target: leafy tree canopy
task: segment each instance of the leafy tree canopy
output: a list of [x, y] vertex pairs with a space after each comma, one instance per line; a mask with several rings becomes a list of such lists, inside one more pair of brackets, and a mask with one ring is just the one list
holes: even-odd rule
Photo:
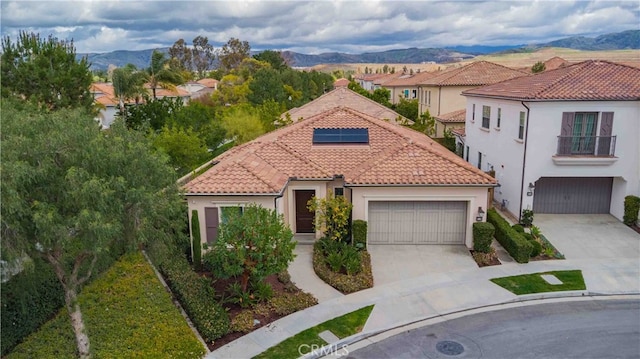
[[90, 91], [93, 76], [89, 69], [90, 65], [86, 57], [77, 60], [73, 42], [59, 40], [53, 36], [43, 39], [38, 34], [21, 31], [15, 43], [8, 36], [3, 39], [1, 61], [2, 97], [13, 96], [29, 100], [44, 108], [51, 110], [80, 107], [90, 111], [93, 107], [93, 98]]

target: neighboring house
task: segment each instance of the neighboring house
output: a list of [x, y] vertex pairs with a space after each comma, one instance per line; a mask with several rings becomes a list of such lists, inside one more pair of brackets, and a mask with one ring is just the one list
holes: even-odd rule
[[372, 81], [373, 86], [373, 90], [372, 91], [385, 87], [385, 84], [401, 76], [401, 73], [395, 73], [391, 74], [384, 74], [383, 76], [376, 78]]
[[404, 98], [410, 100], [418, 99], [419, 88], [418, 87], [420, 83], [436, 74], [435, 72], [429, 72], [423, 71], [412, 74], [403, 74], [396, 78], [390, 80], [384, 83], [383, 87], [390, 91], [390, 99], [391, 103], [395, 104], [399, 103], [400, 98]]
[[[167, 89], [160, 87], [156, 88], [156, 99], [169, 98], [180, 98], [185, 106], [191, 98], [191, 94], [186, 90], [178, 86], [173, 89]], [[152, 96], [152, 90], [149, 84], [145, 84], [145, 88], [149, 90], [149, 95]]]
[[112, 83], [104, 83], [100, 82], [98, 83], [92, 83], [90, 87], [90, 91], [93, 95], [94, 101], [100, 108], [98, 115], [96, 116], [96, 120], [104, 129], [109, 128], [115, 119], [119, 104], [118, 99], [115, 97]]
[[437, 116], [464, 108], [467, 100], [460, 94], [464, 91], [485, 85], [492, 84], [502, 81], [518, 77], [529, 75], [529, 72], [513, 69], [493, 63], [485, 61], [478, 61], [465, 66], [446, 70], [420, 83], [418, 92], [419, 100], [419, 110], [420, 114], [424, 113], [428, 110], [431, 116]]
[[400, 125], [387, 122], [349, 108], [337, 107], [274, 131], [228, 151], [214, 159], [212, 167], [184, 185], [190, 217], [193, 209], [198, 211], [203, 244], [216, 241], [219, 225], [225, 221], [229, 213], [252, 202], [277, 211], [299, 239], [318, 239], [322, 234], [314, 228], [315, 213], [308, 211], [307, 202], [314, 196], [324, 198], [329, 191], [347, 198], [353, 205], [352, 218], [368, 221], [368, 245], [385, 244], [463, 244], [472, 248], [472, 224], [487, 210], [488, 190], [495, 185], [495, 179], [474, 167], [425, 135]]
[[217, 88], [218, 84], [218, 80], [209, 78], [206, 78], [195, 81], [190, 81], [182, 85], [177, 86], [186, 91], [190, 94], [190, 98], [193, 99], [201, 98], [206, 96], [210, 96]]
[[334, 88], [346, 87], [348, 86], [350, 82], [348, 79], [344, 78], [339, 78], [341, 79], [337, 79], [334, 83]]
[[314, 100], [300, 107], [291, 109], [280, 117], [285, 119], [288, 114], [293, 122], [308, 118], [332, 108], [339, 107], [348, 107], [372, 116], [376, 118], [401, 123], [412, 123], [412, 121], [407, 119], [389, 108], [357, 93], [345, 87], [341, 87], [326, 93]]
[[373, 92], [376, 88], [373, 82], [377, 82], [377, 85], [380, 86], [380, 81], [394, 74], [361, 74], [355, 77], [356, 82], [363, 88], [368, 91]]
[[525, 209], [531, 209], [536, 213], [609, 213], [619, 219], [623, 218], [623, 202], [626, 195], [640, 195], [640, 69], [610, 62], [591, 60], [526, 77], [519, 78], [463, 92], [467, 99], [466, 143], [465, 158], [483, 170], [494, 169], [500, 186], [495, 192], [496, 200], [517, 216]]
[[442, 138], [447, 130], [452, 130], [456, 128], [465, 128], [466, 109], [459, 110], [436, 116], [433, 116], [435, 121], [435, 138]]
[[[466, 145], [465, 136], [465, 127], [460, 127], [462, 128], [453, 128], [451, 131], [455, 138], [456, 148], [456, 153], [460, 155], [462, 157], [470, 151], [466, 150], [465, 149], [465, 143]], [[464, 159], [468, 161], [468, 157]]]

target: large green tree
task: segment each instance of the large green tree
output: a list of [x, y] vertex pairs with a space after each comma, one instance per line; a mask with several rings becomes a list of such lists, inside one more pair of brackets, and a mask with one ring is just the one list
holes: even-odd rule
[[289, 69], [289, 67], [282, 56], [280, 51], [269, 50], [265, 50], [253, 56], [253, 58], [260, 61], [269, 63], [271, 66], [271, 68], [277, 71], [283, 71]]
[[212, 45], [208, 41], [208, 37], [198, 36], [193, 39], [192, 58], [193, 64], [198, 75], [198, 78], [204, 78], [207, 70], [208, 70], [212, 67], [216, 57], [216, 51]]
[[147, 80], [152, 91], [153, 99], [157, 99], [156, 91], [159, 87], [171, 90], [175, 88], [176, 85], [182, 84], [184, 80], [179, 69], [170, 67], [170, 60], [166, 58], [165, 53], [155, 50], [152, 54], [150, 65], [147, 71], [148, 76]]
[[225, 223], [221, 224], [219, 237], [212, 249], [213, 253], [209, 255], [216, 275], [221, 278], [239, 277], [242, 290], [247, 292], [249, 282], [257, 282], [263, 280], [266, 276], [283, 271], [294, 258], [293, 251], [297, 242], [292, 240], [293, 236], [292, 232], [284, 222], [284, 218], [275, 211], [254, 204], [244, 207], [242, 211], [238, 210], [228, 211]]
[[138, 70], [133, 64], [127, 64], [125, 67], [114, 69], [112, 73], [112, 82], [115, 95], [119, 102], [120, 114], [126, 118], [125, 103], [129, 100], [133, 99], [139, 102], [139, 99], [147, 94], [144, 84], [148, 77], [146, 73]]
[[2, 256], [6, 261], [23, 256], [40, 257], [48, 262], [63, 287], [66, 307], [69, 314], [80, 357], [86, 358], [91, 355], [89, 337], [77, 298], [80, 288], [92, 275], [93, 268], [98, 259], [116, 247], [134, 250], [151, 241], [172, 241], [183, 228], [178, 214], [181, 207], [181, 199], [175, 183], [176, 173], [166, 165], [166, 158], [152, 150], [148, 141], [140, 132], [127, 130], [121, 123], [114, 124], [109, 131], [101, 131], [91, 116], [79, 110], [62, 110], [54, 112], [44, 112], [11, 100], [2, 100], [3, 126], [1, 137], [1, 190], [3, 203], [1, 209]]
[[13, 96], [30, 100], [42, 107], [53, 110], [64, 108], [81, 107], [87, 109], [91, 109], [93, 105], [93, 98], [89, 90], [92, 82], [92, 75], [89, 69], [90, 65], [86, 57], [76, 60], [76, 52], [72, 41], [59, 40], [51, 35], [45, 39], [36, 34], [23, 31], [19, 33], [16, 43], [12, 42], [9, 36], [4, 38], [2, 44], [1, 66], [2, 97]]
[[250, 44], [246, 41], [242, 41], [236, 38], [231, 37], [227, 43], [223, 45], [220, 51], [219, 58], [220, 64], [222, 68], [226, 71], [230, 71], [236, 68], [241, 64], [242, 60], [250, 56]]

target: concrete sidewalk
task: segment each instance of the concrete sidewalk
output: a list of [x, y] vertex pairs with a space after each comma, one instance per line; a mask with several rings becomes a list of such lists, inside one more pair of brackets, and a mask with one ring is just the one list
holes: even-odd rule
[[[283, 318], [244, 336], [210, 353], [206, 358], [251, 358], [272, 346], [308, 328], [368, 305], [376, 304], [362, 332], [356, 336], [362, 338], [420, 321], [476, 308], [480, 308], [544, 298], [556, 298], [566, 296], [632, 294], [640, 294], [640, 264], [638, 258], [625, 258], [617, 260], [605, 259], [590, 259], [536, 261], [526, 264], [508, 263], [496, 266], [431, 274], [383, 285], [348, 295], [326, 300], [315, 306]], [[572, 270], [581, 269], [588, 289], [583, 291], [544, 293], [518, 296], [490, 282], [491, 278], [555, 270]]]

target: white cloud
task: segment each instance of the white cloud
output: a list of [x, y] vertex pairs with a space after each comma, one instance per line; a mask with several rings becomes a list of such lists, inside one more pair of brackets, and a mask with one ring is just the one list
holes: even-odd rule
[[142, 49], [169, 46], [181, 37], [189, 42], [198, 35], [207, 36], [214, 45], [221, 46], [232, 36], [247, 41], [255, 48], [271, 48], [315, 53], [333, 51], [356, 53], [364, 51], [378, 51], [396, 48], [419, 47], [424, 48], [463, 45], [500, 45], [545, 42], [568, 36], [581, 35], [590, 36], [629, 29], [637, 29], [640, 22], [640, 3], [633, 1], [430, 1], [85, 1], [4, 1], [0, 2], [2, 35], [14, 37], [21, 30], [35, 31], [41, 34], [74, 39], [78, 52], [103, 52], [118, 49]]

